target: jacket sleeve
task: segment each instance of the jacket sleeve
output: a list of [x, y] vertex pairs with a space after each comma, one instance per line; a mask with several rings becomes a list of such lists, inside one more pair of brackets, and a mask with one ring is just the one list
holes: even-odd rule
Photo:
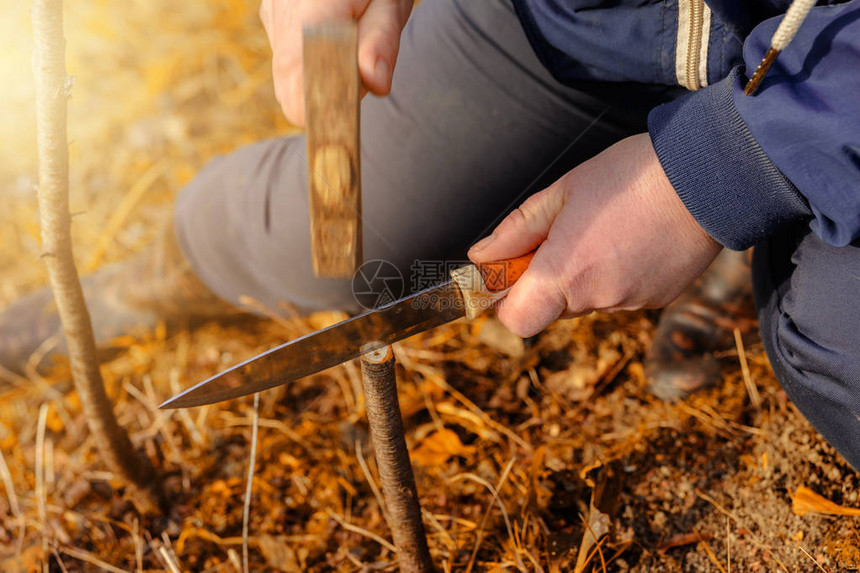
[[[812, 9], [793, 40], [779, 56], [753, 97], [742, 94], [746, 79], [738, 67], [723, 81], [656, 108], [649, 114], [649, 132], [660, 162], [681, 199], [704, 229], [721, 244], [738, 251], [757, 243], [787, 224], [809, 220], [812, 230], [830, 245], [843, 246], [860, 237], [860, 0]], [[744, 43], [744, 59], [749, 75], [763, 58], [780, 19], [775, 17], [758, 25]]]

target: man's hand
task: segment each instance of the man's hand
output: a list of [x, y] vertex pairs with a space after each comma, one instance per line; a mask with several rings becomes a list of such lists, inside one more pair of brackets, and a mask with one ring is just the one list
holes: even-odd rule
[[536, 334], [557, 318], [581, 315], [594, 310], [611, 311], [664, 306], [670, 302], [709, 265], [721, 248], [697, 223], [679, 198], [662, 170], [647, 133], [625, 139], [571, 171], [547, 189], [531, 197], [505, 219], [490, 236], [474, 246], [468, 254], [475, 263], [504, 259], [523, 254], [540, 246], [529, 267], [499, 306], [497, 314], [510, 331], [524, 337]]
[[358, 21], [358, 60], [360, 76], [365, 89], [377, 95], [385, 95], [389, 92], [400, 44], [400, 36], [411, 11], [413, 0], [263, 0], [260, 9], [260, 16], [267, 33], [273, 52], [273, 77], [276, 97], [287, 119], [297, 126], [304, 126], [304, 98], [302, 56], [302, 28], [306, 25], [334, 19], [352, 19]]

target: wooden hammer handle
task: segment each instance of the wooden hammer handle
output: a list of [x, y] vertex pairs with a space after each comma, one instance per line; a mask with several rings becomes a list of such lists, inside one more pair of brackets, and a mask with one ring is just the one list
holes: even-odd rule
[[303, 30], [303, 57], [309, 178], [309, 196], [312, 262], [315, 276], [330, 278], [352, 277], [362, 260], [361, 181], [359, 132], [360, 116], [360, 82], [357, 61], [357, 24], [351, 21], [318, 23]]

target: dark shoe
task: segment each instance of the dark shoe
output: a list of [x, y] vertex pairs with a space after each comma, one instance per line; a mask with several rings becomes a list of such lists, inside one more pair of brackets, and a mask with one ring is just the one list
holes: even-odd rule
[[664, 310], [660, 318], [651, 347], [646, 355], [644, 366], [651, 393], [664, 400], [683, 398], [695, 391], [712, 385], [721, 379], [723, 363], [713, 353], [734, 347], [734, 329], [738, 328], [745, 333], [756, 324], [748, 253], [724, 250], [699, 279], [684, 291], [681, 296]]
[[[96, 342], [102, 345], [120, 336], [139, 334], [153, 330], [162, 319], [169, 324], [211, 319], [237, 314], [242, 311], [215, 296], [195, 275], [180, 249], [174, 235], [171, 221], [166, 225], [158, 244], [129, 260], [106, 267], [82, 279], [82, 285], [93, 325]], [[23, 297], [0, 313], [0, 367], [17, 374], [24, 374], [30, 361], [35, 368], [47, 366], [49, 357], [66, 351], [65, 339], [60, 334], [60, 324], [51, 290], [47, 287]]]

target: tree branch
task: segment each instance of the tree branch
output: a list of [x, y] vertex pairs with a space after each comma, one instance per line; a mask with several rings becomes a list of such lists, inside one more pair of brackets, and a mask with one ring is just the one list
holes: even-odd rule
[[390, 517], [388, 524], [396, 547], [401, 571], [408, 573], [428, 573], [434, 570], [428, 548], [414, 476], [406, 445], [396, 386], [394, 353], [389, 345], [380, 349], [365, 353], [361, 358], [362, 378], [366, 400], [366, 410], [371, 432], [371, 437], [378, 467], [387, 510], [384, 514]]
[[154, 467], [148, 458], [137, 453], [124, 429], [119, 426], [106, 393], [96, 357], [96, 349], [91, 322], [73, 256], [70, 228], [67, 132], [67, 101], [71, 86], [65, 68], [62, 0], [34, 0], [32, 15], [35, 43], [33, 64], [36, 92], [37, 135], [39, 154], [39, 180], [38, 193], [43, 253], [60, 320], [66, 337], [74, 382], [91, 432], [108, 468], [123, 477], [144, 494], [145, 510], [164, 507], [164, 497]]

